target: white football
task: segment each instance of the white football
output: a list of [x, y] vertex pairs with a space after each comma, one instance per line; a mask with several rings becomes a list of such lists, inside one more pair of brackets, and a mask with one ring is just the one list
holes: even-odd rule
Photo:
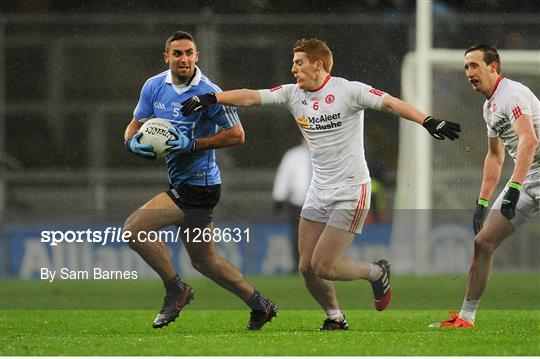
[[168, 154], [167, 149], [169, 147], [165, 142], [175, 138], [170, 132], [169, 134], [169, 129], [174, 128], [173, 124], [168, 120], [160, 118], [154, 118], [144, 122], [139, 131], [142, 135], [140, 138], [140, 144], [148, 144], [153, 146], [153, 149], [156, 154], [157, 158], [163, 158]]

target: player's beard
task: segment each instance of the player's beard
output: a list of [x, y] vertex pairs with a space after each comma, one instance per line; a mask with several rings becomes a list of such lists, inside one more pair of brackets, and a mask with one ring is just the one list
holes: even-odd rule
[[171, 69], [172, 72], [176, 79], [180, 84], [188, 82], [193, 76], [195, 71], [195, 69], [194, 68], [186, 69], [188, 71], [181, 71], [181, 70], [177, 68], [175, 69]]

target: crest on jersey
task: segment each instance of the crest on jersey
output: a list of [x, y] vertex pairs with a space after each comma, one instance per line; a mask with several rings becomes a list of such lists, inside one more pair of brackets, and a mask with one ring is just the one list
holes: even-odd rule
[[328, 104], [330, 104], [334, 102], [335, 98], [335, 96], [331, 94], [330, 94], [326, 96], [325, 101]]
[[301, 117], [296, 119], [297, 124], [303, 128], [308, 129], [309, 127], [309, 122], [307, 117], [305, 116]]

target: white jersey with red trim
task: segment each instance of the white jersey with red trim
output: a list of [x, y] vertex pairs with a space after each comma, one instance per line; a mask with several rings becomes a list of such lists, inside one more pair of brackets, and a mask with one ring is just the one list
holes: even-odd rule
[[[540, 138], [540, 101], [529, 88], [518, 82], [505, 78], [500, 77], [493, 93], [489, 99], [485, 101], [483, 108], [483, 115], [487, 125], [487, 132], [489, 137], [500, 137], [507, 151], [512, 158], [516, 161], [518, 142], [518, 137], [512, 126], [518, 117], [524, 114], [531, 117], [537, 138]], [[540, 145], [536, 148], [536, 153], [529, 173], [535, 173], [540, 171]]]
[[371, 180], [366, 162], [363, 143], [364, 111], [365, 107], [380, 111], [385, 93], [365, 84], [328, 75], [322, 87], [314, 91], [301, 90], [296, 83], [279, 86], [273, 89], [259, 90], [261, 95], [261, 104], [278, 104], [287, 107], [295, 119], [309, 145], [313, 170], [312, 185], [321, 188], [334, 188], [344, 185], [351, 185], [365, 183]]

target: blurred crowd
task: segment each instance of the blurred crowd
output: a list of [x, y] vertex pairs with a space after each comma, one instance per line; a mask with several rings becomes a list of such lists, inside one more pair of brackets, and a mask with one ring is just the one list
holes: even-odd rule
[[[401, 90], [401, 64], [406, 53], [414, 49], [414, 0], [201, 0], [178, 2], [167, 0], [2, 0], [0, 4], [3, 19], [7, 19], [0, 48], [5, 49], [5, 97], [7, 114], [4, 132], [17, 134], [7, 137], [0, 151], [0, 162], [10, 163], [9, 167], [86, 169], [100, 157], [89, 153], [84, 146], [91, 138], [94, 109], [108, 106], [106, 131], [110, 131], [101, 148], [104, 167], [114, 169], [138, 165], [135, 159], [127, 158], [120, 138], [141, 85], [146, 77], [163, 69], [161, 57], [162, 38], [174, 30], [182, 29], [196, 34], [205, 33], [201, 28], [224, 16], [226, 25], [211, 27], [217, 41], [206, 47], [202, 58], [213, 58], [212, 66], [201, 65], [226, 88], [263, 88], [292, 80], [290, 72], [290, 48], [299, 37], [310, 36], [321, 38], [330, 44], [335, 56], [334, 75], [366, 82], [397, 96]], [[539, 19], [540, 0], [433, 0], [433, 47], [463, 49], [477, 42], [489, 43], [500, 49], [516, 49], [531, 50], [540, 48]], [[244, 112], [244, 127], [249, 135], [245, 145], [232, 148], [220, 159], [231, 167], [252, 168], [277, 167], [281, 155], [296, 142], [297, 129], [294, 121], [283, 121], [280, 127], [274, 126], [275, 116], [289, 118], [287, 113], [261, 110], [257, 112]], [[371, 170], [384, 184], [393, 183], [397, 164], [398, 123], [391, 115], [372, 112], [366, 122], [366, 148], [373, 149], [366, 154]], [[44, 156], [28, 144], [27, 133], [33, 133], [34, 141], [47, 143], [50, 156]], [[82, 145], [66, 153], [65, 148], [74, 136], [81, 138]], [[210, 13], [208, 24], [204, 15], [200, 23], [189, 22], [201, 12]], [[88, 14], [97, 14], [97, 22], [81, 21]], [[288, 20], [275, 27], [271, 20], [278, 18]], [[332, 18], [322, 26], [319, 20], [327, 14]], [[45, 69], [38, 77], [29, 68]], [[153, 20], [146, 23], [141, 14], [148, 14]], [[4, 149], [14, 158], [2, 159]], [[255, 122], [246, 119], [256, 116], [262, 120]], [[72, 110], [73, 103], [86, 105]], [[124, 38], [133, 39], [128, 46], [124, 44]], [[26, 88], [36, 89], [30, 97]], [[348, 16], [347, 21], [341, 21], [341, 16]], [[271, 145], [274, 151], [263, 150]], [[36, 15], [40, 21], [31, 21]], [[82, 126], [69, 126], [80, 122]], [[266, 21], [249, 21], [258, 18]]]
[[[271, 0], [201, 0], [177, 3], [166, 0], [145, 0], [133, 1], [113, 0], [109, 1], [61, 0], [5, 0], [0, 3], [0, 7], [5, 12], [17, 12], [21, 13], [30, 12], [64, 12], [68, 13], [93, 12], [104, 13], [111, 12], [163, 12], [194, 13], [204, 10], [210, 10], [216, 13], [247, 13], [251, 14], [262, 13], [350, 13], [364, 13], [385, 12], [408, 13], [414, 11], [416, 0], [325, 0], [307, 1]], [[540, 2], [536, 0], [473, 0], [469, 1], [453, 0], [433, 0], [435, 10], [452, 12], [467, 13], [471, 12], [480, 13], [528, 13], [540, 11]]]

